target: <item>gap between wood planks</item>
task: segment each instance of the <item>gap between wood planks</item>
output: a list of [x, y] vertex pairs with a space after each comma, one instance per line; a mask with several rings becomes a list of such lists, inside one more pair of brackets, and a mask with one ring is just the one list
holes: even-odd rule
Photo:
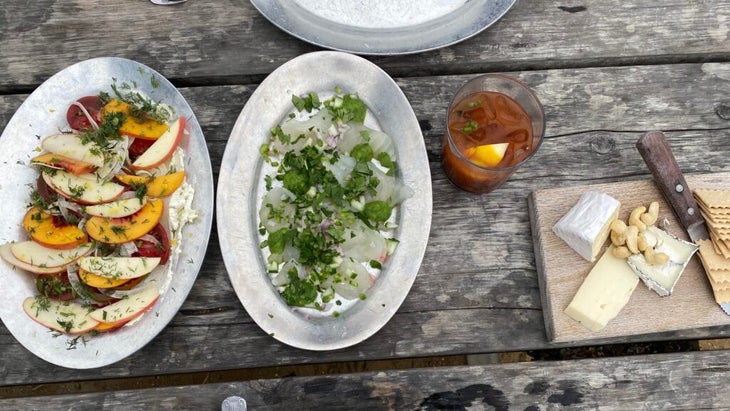
[[106, 380], [0, 387], [0, 398], [11, 398], [35, 396], [78, 394], [96, 392], [128, 390], [163, 387], [279, 378], [311, 376], [435, 367], [480, 365], [521, 362], [533, 362], [623, 356], [692, 351], [730, 349], [730, 338], [724, 339], [634, 343], [516, 352], [400, 359], [359, 361], [257, 368], [143, 377], [110, 379]]

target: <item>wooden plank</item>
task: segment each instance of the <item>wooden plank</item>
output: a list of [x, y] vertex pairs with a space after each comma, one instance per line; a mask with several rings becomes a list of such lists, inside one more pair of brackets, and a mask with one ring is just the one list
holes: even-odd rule
[[730, 407], [730, 398], [726, 394], [727, 380], [730, 376], [730, 351], [714, 351], [548, 362], [528, 362], [492, 365], [447, 367], [246, 381], [109, 392], [3, 399], [0, 403], [1, 409], [88, 410], [219, 410], [221, 402], [230, 395], [242, 396], [251, 410], [325, 409], [330, 410], [366, 409], [371, 410], [494, 409], [551, 409], [565, 408], [615, 410], [638, 409], [725, 409]]
[[[430, 161], [434, 196], [432, 228], [424, 261], [408, 297], [392, 320], [376, 335], [359, 345], [335, 352], [315, 353], [289, 348], [264, 334], [248, 317], [230, 286], [214, 229], [201, 273], [180, 312], [156, 339], [130, 358], [102, 369], [81, 371], [57, 368], [38, 359], [17, 343], [4, 327], [0, 327], [0, 353], [7, 361], [0, 362], [0, 379], [3, 384], [30, 384], [190, 372], [277, 365], [463, 354], [553, 348], [568, 344], [550, 344], [545, 335], [527, 202], [529, 192], [554, 187], [648, 179], [648, 172], [633, 144], [646, 129], [664, 128], [678, 160], [688, 174], [730, 172], [730, 123], [714, 112], [727, 101], [727, 81], [730, 63], [701, 64], [535, 71], [514, 74], [538, 91], [548, 117], [547, 136], [538, 154], [495, 193], [478, 197], [458, 190], [447, 181], [440, 168], [440, 150], [448, 98], [470, 75], [405, 78], [396, 79], [411, 103], [422, 127]], [[256, 85], [181, 88], [205, 132], [214, 171], [218, 166], [234, 121]], [[631, 342], [730, 336], [730, 327], [722, 326], [631, 337]], [[25, 96], [18, 95], [0, 97], [0, 128], [4, 127]], [[626, 339], [606, 338], [591, 343], [617, 342]]]
[[[715, 303], [709, 283], [697, 255], [686, 267], [671, 296], [661, 298], [641, 282], [620, 314], [599, 332], [589, 330], [563, 312], [570, 302], [594, 264], [583, 259], [552, 231], [552, 227], [578, 200], [579, 196], [587, 191], [596, 191], [608, 194], [621, 202], [620, 220], [627, 221], [629, 213], [635, 208], [657, 200], [660, 205], [659, 221], [666, 219], [671, 233], [688, 242], [688, 237], [661, 193], [652, 180], [644, 180], [535, 191], [530, 198], [530, 213], [546, 331], [549, 339], [556, 342], [576, 341], [696, 328], [730, 324], [730, 317]], [[707, 188], [730, 189], [730, 173], [687, 176], [687, 182], [690, 188]]]
[[[94, 57], [113, 55], [133, 59], [156, 69], [180, 86], [246, 83], [259, 81], [274, 69], [295, 56], [320, 49], [281, 31], [257, 12], [249, 1], [192, 1], [173, 7], [158, 7], [147, 1], [137, 1], [133, 7], [119, 7], [117, 3], [91, 0], [56, 1], [45, 0], [40, 7], [29, 7], [26, 1], [4, 1], [0, 24], [0, 90], [29, 90], [68, 65]], [[670, 8], [661, 0], [627, 2], [622, 0], [588, 1], [576, 6], [557, 0], [534, 2], [520, 1], [498, 22], [472, 38], [453, 46], [412, 56], [369, 57], [394, 76], [419, 76], [446, 73], [465, 73], [555, 68], [713, 61], [727, 61], [729, 56], [726, 23], [730, 13], [730, 0], [674, 2]]]

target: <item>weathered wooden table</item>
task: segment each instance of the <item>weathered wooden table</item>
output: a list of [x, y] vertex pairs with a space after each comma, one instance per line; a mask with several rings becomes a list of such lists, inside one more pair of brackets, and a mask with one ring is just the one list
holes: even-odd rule
[[[127, 359], [99, 369], [76, 370], [57, 367], [35, 357], [0, 326], [0, 409], [219, 409], [222, 399], [233, 394], [245, 397], [252, 409], [425, 409], [478, 407], [543, 409], [562, 406], [614, 409], [729, 408], [725, 386], [730, 373], [730, 351], [705, 351], [561, 361], [535, 361], [469, 366], [406, 368], [412, 359], [547, 350], [564, 347], [628, 342], [679, 341], [728, 337], [730, 324], [707, 328], [558, 345], [546, 339], [527, 203], [531, 191], [555, 187], [651, 178], [634, 144], [647, 129], [664, 130], [686, 174], [728, 172], [730, 164], [730, 0], [676, 2], [619, 0], [571, 2], [522, 0], [491, 28], [457, 45], [414, 55], [368, 57], [398, 81], [420, 121], [430, 161], [433, 189], [433, 216], [428, 248], [413, 288], [394, 318], [374, 336], [353, 347], [332, 352], [315, 353], [285, 346], [262, 332], [244, 311], [229, 282], [214, 229], [203, 267], [189, 297], [174, 320], [152, 342]], [[236, 117], [259, 82], [275, 68], [295, 56], [319, 49], [276, 29], [245, 0], [194, 0], [172, 7], [160, 7], [143, 0], [125, 2], [40, 0], [36, 2], [4, 1], [0, 18], [0, 127], [4, 127], [30, 91], [63, 67], [92, 57], [117, 56], [136, 60], [157, 70], [178, 86], [202, 124], [215, 174]], [[483, 72], [506, 72], [523, 79], [541, 98], [548, 118], [545, 141], [537, 155], [496, 192], [478, 197], [458, 190], [447, 181], [440, 167], [440, 150], [448, 99], [465, 80]], [[390, 360], [385, 370], [343, 374], [330, 370], [343, 363], [382, 364], [380, 360]], [[299, 367], [319, 365], [309, 376], [287, 377]], [[249, 371], [247, 380], [239, 380], [240, 371]]]

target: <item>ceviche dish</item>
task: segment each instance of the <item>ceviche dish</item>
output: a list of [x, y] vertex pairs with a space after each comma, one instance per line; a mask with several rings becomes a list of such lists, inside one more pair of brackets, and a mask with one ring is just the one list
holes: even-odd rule
[[413, 191], [397, 178], [395, 144], [388, 134], [364, 125], [368, 107], [356, 94], [346, 94], [337, 88], [332, 98], [322, 99], [315, 93], [292, 97], [292, 113], [272, 129], [268, 142], [262, 145], [261, 152], [269, 171], [264, 176], [265, 191], [259, 209], [259, 231], [271, 281], [287, 304], [337, 316], [349, 303], [367, 298], [367, 292], [399, 242], [393, 235], [398, 204], [413, 195]]
[[69, 95], [65, 124], [57, 124], [58, 133], [38, 137], [38, 146], [30, 156], [29, 166], [37, 171], [37, 179], [29, 188], [27, 210], [19, 224], [23, 238], [0, 245], [0, 257], [15, 268], [13, 274], [32, 276], [35, 283], [35, 295], [29, 295], [23, 302], [23, 311], [31, 318], [45, 327], [61, 334], [90, 336], [128, 326], [153, 307], [169, 285], [179, 255], [183, 226], [199, 217], [192, 205], [194, 190], [186, 179], [184, 150], [181, 145], [187, 134], [186, 117], [176, 116], [175, 109], [160, 101], [153, 101], [127, 83], [118, 84], [113, 78], [109, 90], [86, 96]]

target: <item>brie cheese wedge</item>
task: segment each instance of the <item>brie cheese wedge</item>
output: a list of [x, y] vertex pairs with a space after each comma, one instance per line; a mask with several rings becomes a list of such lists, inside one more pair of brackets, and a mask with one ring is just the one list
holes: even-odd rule
[[643, 234], [649, 246], [654, 247], [655, 252], [669, 255], [669, 262], [660, 265], [650, 264], [641, 253], [630, 256], [627, 260], [629, 265], [648, 288], [654, 291], [661, 296], [667, 296], [671, 294], [685, 267], [699, 247], [693, 243], [682, 240], [655, 226], [648, 226]]
[[621, 203], [607, 194], [593, 191], [583, 193], [578, 202], [552, 227], [555, 234], [587, 261], [594, 262], [609, 234], [611, 222], [618, 218]]

